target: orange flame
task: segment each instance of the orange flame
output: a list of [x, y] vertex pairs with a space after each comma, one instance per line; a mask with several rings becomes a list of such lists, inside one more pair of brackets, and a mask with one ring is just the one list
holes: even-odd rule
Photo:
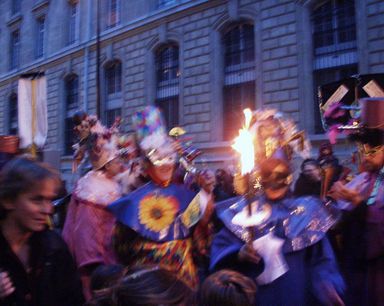
[[249, 130], [249, 126], [252, 118], [252, 111], [248, 108], [243, 111], [245, 116], [245, 123], [242, 129], [239, 130], [239, 136], [235, 138], [232, 148], [236, 150], [240, 154], [241, 174], [243, 175], [249, 173], [253, 170], [255, 164], [254, 155], [254, 147], [253, 140], [254, 136], [252, 134]]

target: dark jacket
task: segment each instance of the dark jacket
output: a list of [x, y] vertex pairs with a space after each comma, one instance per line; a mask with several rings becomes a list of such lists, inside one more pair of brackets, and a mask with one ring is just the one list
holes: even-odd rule
[[317, 182], [312, 180], [306, 176], [302, 173], [301, 173], [295, 184], [293, 194], [297, 197], [310, 195], [319, 197], [320, 196], [321, 188], [321, 181]]
[[0, 306], [73, 306], [82, 305], [83, 301], [81, 282], [77, 272], [75, 264], [64, 241], [56, 232], [47, 229], [46, 231], [35, 233], [31, 236], [29, 241], [30, 249], [30, 268], [28, 273], [19, 259], [13, 251], [0, 231], [0, 269], [8, 272], [15, 289], [13, 293], [5, 299], [0, 300]]

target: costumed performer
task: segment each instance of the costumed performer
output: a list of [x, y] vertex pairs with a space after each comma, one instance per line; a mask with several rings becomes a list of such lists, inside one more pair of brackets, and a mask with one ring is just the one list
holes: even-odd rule
[[118, 222], [114, 237], [115, 250], [119, 260], [123, 264], [131, 268], [145, 264], [153, 264], [158, 265], [177, 274], [190, 288], [197, 289], [198, 280], [197, 269], [192, 255], [193, 251], [192, 238], [196, 226], [204, 219], [207, 206], [212, 197], [208, 191], [214, 189], [206, 186], [212, 185], [213, 174], [207, 174], [200, 177], [203, 187], [199, 193], [190, 190], [185, 185], [172, 182], [176, 161], [175, 143], [166, 133], [160, 112], [156, 107], [148, 106], [134, 115], [132, 121], [135, 128], [138, 142], [145, 160], [145, 170], [150, 179], [149, 182], [117, 201], [111, 204], [108, 208], [116, 218]]
[[90, 276], [93, 270], [100, 264], [112, 264], [116, 262], [112, 246], [112, 233], [116, 218], [106, 209], [107, 205], [121, 197], [121, 187], [115, 178], [123, 170], [120, 158], [120, 151], [117, 146], [117, 136], [115, 128], [107, 129], [93, 116], [84, 115], [74, 130], [81, 130], [80, 141], [75, 154], [75, 163], [79, 162], [87, 153], [93, 169], [79, 179], [74, 188], [68, 208], [67, 214], [62, 234], [74, 257], [81, 274], [83, 284], [84, 294], [87, 300], [91, 297], [90, 288]]
[[341, 224], [341, 253], [340, 264], [347, 283], [346, 301], [348, 305], [384, 305], [384, 98], [368, 98], [360, 100], [361, 108], [361, 115], [358, 119], [359, 124], [355, 124], [350, 137], [357, 142], [364, 171], [358, 175], [351, 181], [345, 185], [341, 182], [336, 182], [327, 195], [336, 200], [338, 205], [344, 212]]
[[[343, 281], [338, 271], [333, 252], [326, 236], [326, 232], [337, 219], [329, 208], [324, 206], [318, 198], [309, 196], [298, 198], [291, 197], [290, 192], [292, 173], [289, 163], [290, 157], [298, 149], [305, 147], [302, 133], [297, 133], [294, 124], [272, 110], [261, 110], [254, 113], [249, 130], [254, 137], [255, 157], [256, 165], [248, 176], [235, 175], [235, 188], [242, 196], [227, 200], [216, 204], [217, 214], [224, 224], [223, 229], [215, 235], [211, 252], [211, 269], [215, 271], [225, 268], [236, 270], [257, 281], [256, 305], [315, 305], [319, 303], [325, 305], [343, 305], [340, 295], [343, 291]], [[291, 140], [299, 140], [299, 146], [295, 147]]]

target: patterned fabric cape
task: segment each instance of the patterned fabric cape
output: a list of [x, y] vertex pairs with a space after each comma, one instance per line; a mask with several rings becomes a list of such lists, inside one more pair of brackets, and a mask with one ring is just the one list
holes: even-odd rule
[[[322, 239], [326, 233], [337, 221], [339, 217], [338, 210], [329, 205], [324, 204], [317, 198], [312, 196], [308, 196], [296, 198], [286, 198], [282, 200], [273, 202], [268, 201], [265, 197], [262, 196], [251, 200], [258, 204], [258, 210], [263, 210], [266, 206], [271, 211], [270, 216], [260, 224], [252, 227], [253, 235], [254, 239], [259, 238], [272, 230], [276, 236], [286, 239], [284, 247], [284, 252], [298, 251], [316, 243]], [[247, 201], [244, 196], [237, 197], [221, 202], [216, 205], [219, 217], [227, 228], [239, 238], [244, 241], [249, 241], [250, 237], [250, 228], [233, 222], [235, 216], [243, 210], [247, 209]]]
[[200, 204], [201, 200], [199, 195], [182, 185], [172, 184], [167, 187], [162, 187], [158, 186], [151, 181], [145, 185], [108, 206], [108, 210], [115, 216], [118, 221], [132, 229], [142, 237], [157, 242], [167, 242], [175, 240], [184, 239], [189, 237], [193, 226], [199, 221], [204, 212]]

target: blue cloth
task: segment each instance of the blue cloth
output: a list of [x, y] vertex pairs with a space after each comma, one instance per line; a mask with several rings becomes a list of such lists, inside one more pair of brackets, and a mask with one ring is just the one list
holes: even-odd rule
[[[258, 199], [260, 205], [271, 205], [272, 211], [271, 217], [258, 229], [254, 229], [254, 237], [258, 238], [271, 229], [276, 236], [285, 239], [283, 254], [289, 268], [288, 272], [267, 285], [259, 285], [256, 297], [256, 305], [313, 305], [322, 304], [326, 305], [330, 303], [323, 286], [330, 283], [341, 296], [344, 291], [344, 283], [338, 269], [332, 249], [325, 235], [330, 223], [325, 221], [326, 227], [316, 227], [313, 223], [313, 216], [321, 223], [328, 217], [328, 221], [333, 218], [331, 214], [327, 214], [316, 198], [308, 197], [293, 199], [288, 198], [281, 201], [270, 203], [263, 197]], [[244, 244], [243, 234], [245, 230], [231, 222], [233, 217], [248, 203], [241, 196], [218, 204], [217, 211], [219, 217], [225, 225], [214, 237], [211, 252], [210, 270], [215, 271], [225, 268], [235, 270], [254, 279], [263, 271], [263, 262], [255, 264], [238, 260], [238, 253]], [[299, 244], [295, 246], [297, 239]]]
[[[184, 185], [172, 184], [166, 187], [162, 187], [150, 182], [109, 205], [107, 208], [115, 217], [118, 221], [127, 226], [143, 237], [158, 242], [164, 242], [181, 239], [188, 237], [190, 233], [190, 227], [197, 221], [195, 220], [190, 224], [186, 224], [182, 222], [181, 214], [185, 213], [197, 193], [187, 189]], [[145, 221], [141, 211], [145, 203], [142, 199], [151, 199], [152, 203], [156, 204], [156, 200], [160, 205], [166, 202], [168, 206], [172, 204], [172, 215], [174, 216], [172, 222], [165, 227], [163, 227], [161, 232], [152, 230]], [[160, 214], [169, 213], [169, 207]], [[201, 215], [198, 213], [192, 217], [198, 219]], [[148, 221], [156, 223], [156, 219]], [[143, 218], [139, 217], [141, 213]]]
[[[318, 197], [311, 196], [307, 196], [296, 198], [286, 198], [282, 200], [272, 202], [261, 196], [251, 200], [258, 203], [259, 210], [262, 210], [265, 205], [271, 207], [271, 216], [266, 222], [257, 228], [253, 228], [253, 234], [254, 238], [258, 238], [266, 234], [273, 226], [275, 235], [287, 240], [284, 246], [285, 250], [297, 251], [313, 244], [321, 240], [329, 229], [337, 222], [340, 214], [338, 210], [328, 205], [323, 204]], [[216, 210], [219, 217], [228, 229], [229, 229], [241, 239], [245, 240], [244, 238], [247, 234], [248, 229], [232, 223], [234, 216], [248, 205], [246, 198], [241, 196], [219, 202], [216, 206]]]
[[[323, 238], [318, 242], [311, 246], [295, 252], [285, 252], [284, 256], [289, 268], [288, 272], [271, 283], [270, 284], [258, 286], [258, 290], [256, 294], [256, 305], [261, 306], [282, 305], [287, 306], [329, 304], [329, 302], [324, 294], [322, 284], [328, 283], [332, 284], [337, 291], [342, 294], [344, 290], [344, 283], [338, 271], [333, 253], [327, 238]], [[263, 263], [255, 264], [238, 261], [237, 254], [244, 243], [225, 227], [214, 237], [211, 253], [211, 271], [216, 271], [225, 268], [235, 270], [245, 275], [254, 279], [263, 271]]]

